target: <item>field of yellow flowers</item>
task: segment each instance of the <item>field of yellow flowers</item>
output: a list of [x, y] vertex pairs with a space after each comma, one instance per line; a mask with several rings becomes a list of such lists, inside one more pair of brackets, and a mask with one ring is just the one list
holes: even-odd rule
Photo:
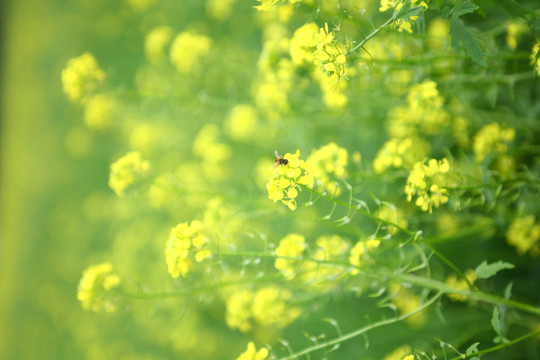
[[329, 360], [540, 359], [540, 7], [535, 0], [182, 0], [22, 0], [3, 3], [2, 100], [0, 266], [0, 359], [156, 360], [160, 359]]

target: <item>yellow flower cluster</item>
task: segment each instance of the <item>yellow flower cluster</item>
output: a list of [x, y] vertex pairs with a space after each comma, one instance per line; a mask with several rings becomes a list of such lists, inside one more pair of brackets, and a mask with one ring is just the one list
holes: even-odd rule
[[288, 94], [293, 85], [294, 72], [294, 68], [290, 59], [283, 57], [287, 54], [289, 43], [287, 36], [287, 31], [279, 25], [275, 25], [275, 28], [271, 28], [270, 38], [264, 41], [263, 47], [258, 61], [259, 79], [256, 84], [255, 89], [255, 102], [258, 109], [268, 118], [273, 120], [280, 118], [280, 115], [289, 111], [290, 107], [288, 99]]
[[329, 77], [335, 77], [339, 78], [345, 75], [345, 66], [347, 59], [345, 54], [347, 50], [346, 46], [336, 41], [334, 31], [329, 31], [328, 24], [325, 23], [324, 27], [320, 28], [318, 33], [313, 34], [313, 41], [312, 46], [316, 47], [313, 53], [314, 64], [320, 66], [321, 70]]
[[173, 64], [180, 73], [188, 73], [197, 70], [201, 68], [200, 64], [202, 60], [208, 53], [212, 45], [212, 39], [204, 35], [198, 34], [192, 31], [188, 31], [180, 33], [176, 36], [172, 43], [170, 53], [170, 59]]
[[211, 252], [208, 247], [208, 238], [203, 234], [204, 224], [198, 220], [194, 220], [190, 223], [181, 223], [172, 228], [165, 250], [166, 262], [169, 272], [173, 278], [177, 278], [181, 275], [185, 278], [187, 273], [193, 268], [193, 259], [197, 262], [203, 261], [211, 256]]
[[[468, 290], [469, 286], [464, 279], [458, 279], [456, 274], [450, 274], [446, 280], [446, 284], [455, 289], [460, 290]], [[456, 301], [463, 302], [467, 301], [467, 295], [463, 294], [455, 294], [451, 293], [447, 295], [452, 301]], [[468, 269], [465, 273], [465, 275], [471, 284], [475, 284], [474, 283], [477, 277], [476, 273], [473, 269]]]
[[[380, 5], [379, 11], [382, 12], [392, 9], [398, 10], [404, 5], [405, 1], [403, 0], [381, 0]], [[406, 31], [412, 34], [412, 25], [418, 18], [418, 16], [410, 16], [408, 20], [399, 19], [396, 23], [399, 31]], [[424, 11], [427, 10], [428, 6], [426, 2], [417, 0], [411, 0], [411, 6], [422, 6], [424, 9]]]
[[378, 152], [373, 162], [373, 168], [376, 173], [380, 174], [391, 168], [410, 168], [415, 162], [424, 157], [429, 152], [430, 144], [421, 138], [414, 139], [410, 137], [405, 138], [395, 138], [388, 140]]
[[166, 57], [166, 53], [165, 49], [170, 43], [174, 35], [174, 31], [171, 27], [167, 26], [158, 26], [153, 29], [146, 35], [145, 40], [144, 46], [145, 54], [146, 58], [152, 63], [157, 64], [163, 61]]
[[145, 178], [150, 168], [150, 163], [142, 158], [141, 154], [138, 152], [129, 152], [111, 165], [108, 185], [115, 191], [118, 196], [123, 196], [126, 190], [127, 189]]
[[287, 164], [279, 165], [272, 168], [269, 180], [267, 184], [268, 198], [275, 202], [280, 201], [294, 211], [297, 207], [296, 199], [298, 195], [299, 185], [312, 186], [315, 178], [316, 169], [308, 163], [300, 159], [300, 152], [298, 149], [295, 154], [288, 153], [283, 156], [287, 160]]
[[83, 55], [69, 60], [66, 67], [62, 71], [61, 76], [64, 94], [65, 92], [71, 101], [79, 101], [84, 100], [85, 97], [95, 91], [99, 85], [103, 83], [106, 77], [105, 73], [99, 66], [93, 55], [89, 53], [84, 53]]
[[530, 59], [530, 63], [536, 71], [538, 77], [539, 75], [540, 77], [540, 61], [538, 57], [540, 50], [540, 38], [537, 38], [535, 43], [531, 51]]
[[317, 24], [313, 22], [305, 24], [296, 30], [290, 40], [289, 49], [290, 56], [292, 61], [295, 66], [308, 66], [314, 64], [313, 51], [313, 41], [315, 34], [319, 33], [319, 28]]
[[346, 149], [339, 146], [333, 142], [331, 142], [312, 152], [307, 159], [307, 163], [312, 164], [317, 167], [317, 179], [321, 186], [335, 196], [337, 196], [341, 193], [341, 189], [335, 180], [336, 179], [345, 179], [347, 176], [347, 167], [349, 160], [348, 153]]
[[[393, 295], [392, 302], [394, 304], [401, 314], [406, 314], [416, 310], [422, 305], [422, 301], [421, 297], [410, 290], [396, 283], [392, 283], [389, 288], [389, 292]], [[415, 328], [422, 326], [426, 320], [426, 314], [423, 312], [419, 312], [407, 318], [405, 321]]]
[[301, 309], [297, 307], [292, 307], [288, 303], [292, 297], [292, 292], [288, 290], [282, 289], [274, 285], [259, 289], [258, 291], [244, 290], [234, 293], [228, 297], [226, 307], [226, 321], [229, 327], [233, 329], [238, 329], [243, 332], [248, 332], [255, 328], [255, 324], [261, 327], [282, 329], [299, 317], [301, 313]]
[[405, 192], [407, 195], [407, 200], [410, 202], [415, 195], [416, 197], [415, 204], [423, 210], [432, 213], [432, 208], [447, 203], [449, 199], [446, 187], [448, 182], [447, 175], [450, 169], [448, 159], [444, 158], [440, 160], [431, 159], [426, 162], [417, 162], [409, 174], [405, 188]]
[[516, 217], [509, 227], [506, 234], [507, 243], [515, 248], [519, 255], [523, 255], [530, 251], [535, 257], [540, 251], [540, 244], [537, 242], [540, 238], [540, 224], [536, 224], [535, 216], [531, 215], [517, 218]]
[[350, 251], [349, 262], [357, 268], [351, 269], [351, 274], [355, 275], [359, 273], [358, 267], [362, 265], [367, 257], [367, 253], [372, 250], [380, 246], [380, 240], [375, 239], [371, 239], [366, 241], [362, 240], [358, 241], [355, 245]]
[[432, 135], [440, 133], [450, 122], [450, 116], [443, 108], [444, 102], [444, 98], [438, 93], [436, 82], [429, 80], [423, 82], [415, 85], [411, 88], [407, 97], [407, 106], [399, 106], [392, 109], [389, 113], [389, 122], [388, 130], [391, 137], [396, 138], [403, 138], [410, 137], [417, 138], [419, 134]]
[[77, 298], [81, 303], [82, 307], [86, 310], [92, 310], [97, 312], [103, 310], [109, 312], [113, 312], [116, 308], [113, 300], [110, 295], [110, 291], [115, 288], [118, 287], [121, 282], [121, 278], [113, 272], [113, 266], [109, 263], [101, 263], [103, 264], [94, 265], [89, 267], [83, 271], [83, 274], [78, 286]]
[[256, 108], [250, 105], [239, 104], [232, 108], [225, 121], [225, 125], [228, 132], [233, 139], [239, 141], [245, 141], [251, 139], [258, 125], [258, 117]]
[[105, 131], [110, 128], [112, 122], [115, 116], [115, 111], [117, 107], [117, 102], [113, 96], [109, 94], [98, 94], [89, 97], [85, 104], [84, 119], [87, 126], [91, 129], [101, 131]]
[[267, 348], [260, 348], [258, 352], [253, 342], [249, 342], [246, 351], [241, 354], [236, 360], [265, 360], [267, 357], [269, 353]]
[[[304, 236], [297, 234], [289, 234], [281, 240], [275, 252], [276, 256], [281, 257], [296, 258], [301, 257], [307, 246]], [[277, 258], [274, 263], [274, 267], [282, 273], [289, 280], [293, 278], [296, 274], [296, 268], [298, 264], [298, 260], [283, 258]]]
[[492, 153], [495, 153], [499, 155], [504, 155], [507, 151], [507, 144], [513, 140], [515, 136], [515, 129], [511, 127], [501, 127], [498, 123], [494, 122], [484, 126], [475, 134], [473, 142], [473, 150], [475, 155], [475, 159], [478, 163], [484, 161], [487, 156]]

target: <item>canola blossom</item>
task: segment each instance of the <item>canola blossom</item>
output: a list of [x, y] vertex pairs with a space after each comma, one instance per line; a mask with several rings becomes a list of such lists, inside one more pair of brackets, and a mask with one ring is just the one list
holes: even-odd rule
[[108, 183], [111, 189], [119, 196], [123, 196], [127, 190], [143, 180], [150, 170], [150, 164], [148, 160], [143, 160], [142, 155], [138, 152], [130, 152], [111, 164], [110, 169], [109, 181]]
[[193, 269], [195, 263], [199, 263], [206, 259], [210, 258], [212, 254], [208, 246], [209, 240], [204, 233], [204, 224], [198, 220], [194, 220], [190, 223], [185, 222], [179, 224], [172, 228], [165, 249], [165, 255], [168, 272], [174, 278], [181, 276], [185, 278], [189, 272]]
[[416, 162], [407, 179], [407, 183], [405, 187], [405, 192], [407, 196], [407, 201], [411, 201], [415, 196], [415, 204], [423, 211], [429, 211], [431, 214], [434, 206], [436, 208], [448, 202], [449, 200], [449, 193], [446, 187], [448, 184], [448, 174], [450, 170], [448, 159], [444, 158], [440, 160], [430, 159], [428, 161]]
[[94, 56], [90, 53], [85, 53], [80, 56], [69, 60], [66, 67], [62, 70], [61, 77], [63, 89], [64, 93], [68, 96], [71, 101], [83, 101], [86, 96], [95, 92], [98, 88], [106, 79], [106, 73], [100, 68], [98, 63]]
[[91, 310], [97, 312], [101, 311], [112, 312], [116, 310], [116, 305], [114, 299], [111, 295], [111, 292], [120, 285], [121, 279], [114, 271], [112, 265], [109, 263], [103, 263], [101, 264], [93, 265], [84, 270], [78, 286], [77, 298], [81, 303], [82, 307], [86, 310]]

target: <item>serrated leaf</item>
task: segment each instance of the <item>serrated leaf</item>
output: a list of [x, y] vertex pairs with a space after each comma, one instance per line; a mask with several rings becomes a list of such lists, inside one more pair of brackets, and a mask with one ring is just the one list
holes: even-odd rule
[[507, 269], [511, 269], [515, 267], [513, 264], [501, 261], [495, 263], [489, 264], [485, 260], [474, 270], [478, 278], [485, 279], [491, 277], [501, 270]]
[[453, 9], [453, 16], [459, 17], [460, 16], [465, 14], [474, 12], [479, 7], [473, 3], [469, 0], [466, 1], [463, 1], [458, 3]]
[[466, 355], [470, 355], [471, 354], [479, 351], [478, 348], [479, 342], [477, 342], [468, 347], [466, 351]]
[[469, 57], [475, 62], [483, 67], [487, 67], [487, 65], [484, 52], [480, 46], [479, 42], [471, 32], [466, 28], [455, 14], [451, 17], [450, 24], [451, 46], [457, 53], [463, 48]]

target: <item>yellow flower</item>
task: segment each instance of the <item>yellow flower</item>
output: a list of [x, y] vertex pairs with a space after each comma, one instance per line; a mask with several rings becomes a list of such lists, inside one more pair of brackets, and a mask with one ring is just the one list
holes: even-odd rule
[[299, 150], [294, 154], [288, 153], [283, 156], [287, 160], [287, 164], [276, 166], [272, 168], [269, 180], [267, 184], [268, 198], [275, 202], [280, 201], [294, 211], [297, 207], [296, 200], [298, 193], [299, 185], [303, 185], [311, 187], [315, 179], [316, 169], [300, 159], [300, 152]]
[[529, 251], [534, 255], [539, 254], [540, 248], [538, 241], [540, 238], [540, 224], [536, 224], [535, 218], [532, 214], [524, 217], [519, 217], [513, 220], [506, 233], [507, 243], [516, 248], [516, 250], [519, 255], [523, 255]]
[[116, 308], [114, 300], [111, 296], [111, 290], [119, 286], [121, 282], [121, 278], [113, 272], [112, 264], [108, 263], [101, 263], [103, 264], [94, 265], [89, 267], [83, 271], [83, 274], [78, 286], [77, 298], [81, 303], [82, 307], [86, 310], [99, 311], [104, 310], [108, 312], [113, 312]]
[[265, 360], [267, 357], [269, 353], [267, 349], [268, 348], [261, 348], [258, 352], [253, 342], [249, 342], [246, 351], [241, 354], [236, 360]]
[[409, 168], [416, 162], [424, 157], [428, 153], [430, 146], [428, 142], [420, 138], [406, 137], [408, 138], [395, 138], [388, 140], [378, 152], [373, 162], [373, 168], [376, 173], [380, 174], [391, 168]]
[[[303, 253], [307, 246], [305, 239], [302, 235], [296, 234], [290, 234], [281, 240], [275, 252], [276, 256], [281, 257], [286, 257], [295, 258], [302, 257]], [[295, 275], [298, 261], [293, 259], [277, 258], [275, 261], [274, 265], [277, 270], [281, 271], [284, 276], [288, 279], [292, 279]]]
[[[446, 284], [455, 289], [460, 290], [468, 290], [469, 286], [464, 279], [458, 279], [455, 274], [450, 274], [446, 280]], [[456, 301], [463, 302], [467, 301], [467, 295], [463, 294], [455, 294], [451, 293], [447, 295], [452, 301]], [[468, 269], [465, 273], [465, 275], [471, 284], [475, 284], [474, 283], [477, 277], [476, 273], [473, 269]]]
[[385, 356], [383, 360], [404, 360], [402, 359], [413, 351], [409, 345], [404, 345], [394, 350], [389, 354]]
[[484, 161], [487, 156], [492, 153], [495, 153], [499, 155], [504, 155], [507, 151], [507, 144], [513, 140], [515, 136], [515, 130], [511, 127], [501, 127], [498, 123], [494, 122], [482, 127], [473, 138], [473, 148], [475, 156], [475, 160], [478, 162]]
[[89, 97], [85, 104], [84, 119], [87, 126], [91, 129], [101, 131], [105, 131], [109, 129], [114, 119], [117, 106], [117, 103], [115, 99], [112, 95], [104, 94], [98, 94]]
[[166, 261], [168, 267], [168, 271], [173, 278], [177, 278], [181, 275], [185, 278], [187, 274], [194, 267], [193, 260], [200, 262], [211, 257], [211, 253], [208, 247], [208, 238], [203, 234], [204, 224], [197, 220], [193, 220], [189, 225], [187, 222], [179, 224], [172, 229], [165, 249]]
[[230, 17], [232, 13], [233, 7], [237, 0], [208, 0], [206, 3], [206, 10], [207, 14], [216, 19], [221, 20], [225, 20]]
[[[380, 240], [376, 239], [371, 239], [366, 241], [362, 240], [358, 241], [354, 247], [350, 251], [349, 261], [353, 266], [357, 267], [361, 266], [365, 258], [368, 258], [366, 253], [380, 246]], [[351, 274], [355, 275], [359, 273], [359, 269], [355, 268], [351, 270]]]
[[290, 41], [290, 45], [289, 49], [290, 55], [292, 61], [295, 66], [309, 65], [313, 64], [313, 55], [312, 46], [314, 35], [318, 33], [319, 29], [316, 23], [312, 23], [305, 24], [296, 30], [293, 35]]
[[448, 160], [444, 158], [438, 161], [435, 159], [430, 159], [426, 162], [417, 162], [409, 174], [405, 188], [405, 192], [407, 195], [407, 201], [411, 202], [414, 195], [416, 197], [415, 204], [423, 210], [432, 213], [433, 207], [437, 207], [448, 202], [449, 198], [448, 190], [445, 188], [448, 183], [448, 179], [447, 174], [450, 169]]
[[93, 55], [89, 53], [84, 53], [83, 55], [69, 60], [66, 67], [62, 71], [61, 76], [64, 93], [66, 93], [71, 101], [78, 101], [82, 100], [88, 95], [96, 91], [99, 85], [103, 83], [106, 77], [105, 73], [99, 66]]
[[240, 104], [235, 106], [229, 113], [225, 121], [226, 128], [233, 139], [239, 141], [245, 141], [251, 139], [258, 125], [258, 121], [257, 110], [253, 106]]
[[230, 329], [238, 329], [242, 332], [245, 333], [252, 329], [252, 314], [251, 307], [254, 296], [254, 292], [247, 290], [243, 290], [232, 293], [232, 295], [227, 298], [226, 307], [226, 322]]
[[165, 49], [170, 43], [174, 34], [174, 30], [170, 27], [166, 26], [158, 26], [150, 31], [145, 37], [145, 41], [144, 48], [146, 57], [150, 62], [155, 63], [159, 63], [166, 59], [166, 54]]
[[[390, 285], [389, 292], [393, 294], [392, 302], [397, 308], [401, 314], [406, 314], [416, 310], [422, 305], [422, 301], [421, 297], [410, 290], [398, 284], [394, 283]], [[415, 328], [422, 326], [426, 320], [426, 315], [423, 311], [410, 316], [405, 321]]]
[[531, 51], [530, 60], [530, 64], [534, 66], [532, 67], [536, 69], [537, 76], [540, 76], [540, 62], [538, 59], [538, 54], [540, 50], [540, 38], [537, 38], [535, 43]]
[[207, 55], [211, 48], [212, 44], [212, 39], [206, 36], [198, 34], [192, 31], [186, 31], [177, 35], [173, 41], [170, 52], [170, 59], [173, 64], [180, 73], [186, 73], [201, 69], [200, 64], [203, 58]]
[[316, 167], [317, 178], [321, 186], [326, 190], [330, 192], [332, 196], [337, 196], [341, 193], [341, 189], [335, 180], [344, 179], [347, 177], [347, 167], [349, 160], [349, 156], [347, 150], [339, 146], [335, 142], [331, 142], [318, 149], [313, 151], [307, 159], [307, 163], [315, 167]]
[[142, 158], [140, 152], [129, 152], [111, 165], [111, 167], [108, 184], [115, 192], [118, 196], [123, 196], [126, 190], [145, 178], [150, 168], [150, 163]]
[[527, 23], [520, 19], [516, 19], [508, 22], [506, 26], [507, 32], [506, 43], [510, 49], [515, 50], [517, 46], [518, 42], [521, 37], [527, 30]]

